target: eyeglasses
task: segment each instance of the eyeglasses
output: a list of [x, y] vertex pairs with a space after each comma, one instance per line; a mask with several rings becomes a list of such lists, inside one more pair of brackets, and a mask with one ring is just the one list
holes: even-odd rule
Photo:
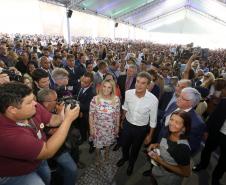
[[47, 100], [44, 102], [57, 102], [57, 99], [53, 100]]
[[56, 78], [56, 80], [68, 80], [70, 78], [66, 77], [58, 77], [60, 78]]
[[190, 100], [189, 100], [183, 97], [184, 96], [179, 96], [179, 98], [185, 101], [192, 101]]

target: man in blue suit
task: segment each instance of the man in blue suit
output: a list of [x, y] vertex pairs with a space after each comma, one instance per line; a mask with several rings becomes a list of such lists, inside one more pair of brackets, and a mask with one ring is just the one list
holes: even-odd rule
[[[169, 118], [172, 113], [173, 112], [178, 108], [177, 101], [177, 100], [181, 93], [184, 88], [191, 87], [192, 84], [190, 80], [186, 79], [181, 79], [177, 84], [174, 92], [165, 92], [161, 97], [158, 109], [158, 118], [156, 130], [155, 130], [152, 142], [159, 142], [163, 135], [166, 130], [165, 127], [168, 123]], [[143, 172], [143, 176], [150, 176], [151, 172], [151, 169], [150, 169]], [[196, 119], [196, 115], [194, 109], [191, 109], [191, 111], [189, 111], [192, 117], [194, 117], [194, 119]], [[189, 102], [186, 103], [189, 103], [188, 107], [192, 107]], [[166, 120], [167, 117], [167, 122]]]
[[189, 138], [189, 142], [191, 149], [191, 154], [193, 155], [197, 153], [200, 148], [201, 143], [203, 134], [205, 130], [205, 125], [201, 117], [195, 112], [194, 107], [199, 103], [201, 96], [199, 92], [194, 88], [189, 87], [185, 87], [181, 92], [180, 96], [176, 99], [176, 104], [172, 105], [172, 109], [169, 108], [170, 110], [166, 112], [160, 124], [162, 124], [161, 126], [161, 130], [159, 134], [159, 142], [168, 128], [168, 123], [171, 115], [174, 111], [179, 110], [184, 110], [184, 111], [189, 113], [190, 116], [192, 121], [191, 124], [191, 128]]

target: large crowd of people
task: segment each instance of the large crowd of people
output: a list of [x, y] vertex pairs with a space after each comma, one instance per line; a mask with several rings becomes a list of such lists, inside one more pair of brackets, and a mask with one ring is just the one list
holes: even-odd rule
[[[84, 164], [80, 160], [79, 146], [84, 142], [88, 142], [90, 146], [89, 153], [96, 151], [96, 159], [95, 164], [99, 167], [103, 161], [109, 161], [110, 146], [114, 145], [113, 151], [122, 149], [122, 157], [115, 165], [120, 167], [128, 161], [127, 176], [132, 175], [137, 158], [143, 144], [147, 152], [147, 157], [151, 159], [151, 169], [144, 172], [144, 176], [151, 176], [152, 183], [160, 185], [181, 184], [184, 177], [190, 176], [192, 169], [195, 173], [208, 167], [212, 152], [219, 146], [220, 150], [218, 161], [212, 175], [212, 185], [219, 185], [226, 168], [225, 162], [226, 158], [226, 118], [225, 114], [226, 80], [226, 49], [211, 50], [206, 48], [194, 47], [192, 43], [184, 46], [174, 45], [165, 45], [122, 39], [113, 40], [105, 38], [74, 38], [71, 46], [67, 45], [61, 36], [6, 34], [0, 34], [0, 185], [14, 185], [25, 184], [50, 185], [53, 180], [51, 176], [51, 160], [55, 161], [60, 168], [62, 177], [62, 184], [67, 185], [76, 184], [79, 169], [84, 168]], [[200, 143], [204, 142], [205, 146], [201, 154], [200, 162], [191, 167], [190, 161], [202, 148]], [[99, 158], [101, 149], [105, 152], [104, 159]]]

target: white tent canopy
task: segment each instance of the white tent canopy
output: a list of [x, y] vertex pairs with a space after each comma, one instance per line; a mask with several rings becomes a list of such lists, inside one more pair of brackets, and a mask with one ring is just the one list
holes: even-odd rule
[[[225, 35], [226, 31], [226, 4], [215, 0], [139, 0], [135, 1], [127, 0], [120, 1], [110, 0], [44, 0], [25, 0], [21, 1], [15, 0], [2, 0], [0, 3], [0, 16], [5, 18], [1, 22], [0, 32], [7, 33], [14, 33], [45, 34], [57, 34], [62, 35], [66, 33], [67, 25], [66, 10], [70, 9], [74, 10], [70, 22], [70, 30], [72, 36], [106, 37], [113, 38], [120, 38], [150, 40], [155, 42], [168, 43], [184, 43], [193, 42], [198, 46], [214, 48], [225, 47], [226, 39]], [[115, 26], [116, 21], [119, 23], [117, 29]], [[54, 3], [55, 5], [49, 3]]]

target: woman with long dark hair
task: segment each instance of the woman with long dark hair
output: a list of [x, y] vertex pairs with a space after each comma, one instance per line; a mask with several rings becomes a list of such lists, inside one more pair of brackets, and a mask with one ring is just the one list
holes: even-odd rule
[[190, 176], [191, 169], [190, 166], [190, 154], [191, 150], [188, 142], [189, 130], [190, 132], [191, 119], [188, 113], [180, 110], [172, 113], [169, 122], [169, 126], [168, 133], [161, 140], [160, 144], [151, 144], [149, 148], [149, 153], [147, 154], [151, 157], [153, 165], [155, 165], [152, 170], [152, 174], [156, 181], [158, 185], [181, 185], [183, 178]]

